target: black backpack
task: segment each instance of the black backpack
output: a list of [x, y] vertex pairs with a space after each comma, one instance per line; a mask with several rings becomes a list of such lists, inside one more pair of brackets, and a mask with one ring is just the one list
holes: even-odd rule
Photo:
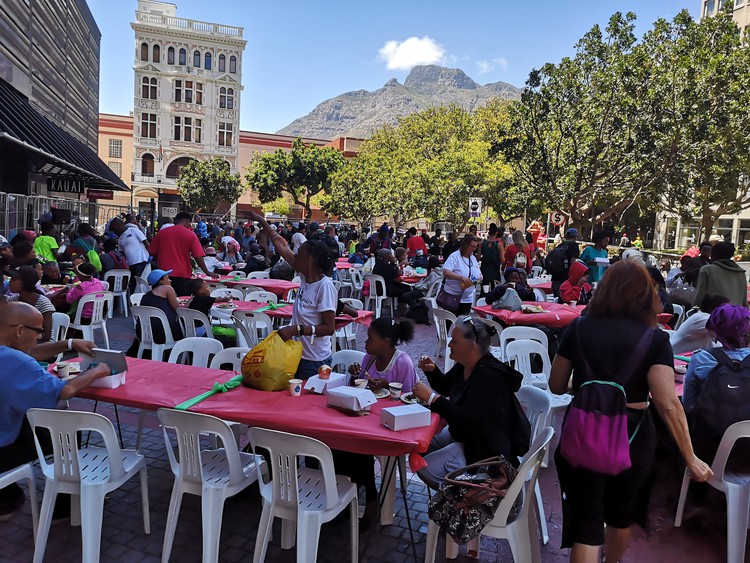
[[567, 256], [568, 243], [567, 242], [560, 245], [551, 251], [546, 258], [544, 266], [546, 271], [553, 276], [561, 276], [567, 274], [570, 266], [568, 257]]
[[693, 426], [694, 430], [704, 435], [711, 434], [717, 443], [728, 427], [737, 422], [750, 419], [750, 355], [741, 361], [730, 359], [722, 348], [715, 348], [707, 351], [715, 358], [718, 363], [703, 383], [696, 407], [693, 412]]
[[406, 314], [406, 317], [412, 320], [417, 324], [423, 324], [429, 326], [431, 325], [430, 319], [429, 310], [428, 306], [420, 300], [421, 301], [409, 308]]

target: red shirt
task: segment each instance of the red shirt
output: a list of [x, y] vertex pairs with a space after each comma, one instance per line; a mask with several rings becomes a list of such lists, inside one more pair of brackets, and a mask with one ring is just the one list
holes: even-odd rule
[[174, 227], [160, 230], [153, 239], [149, 247], [149, 253], [156, 258], [159, 268], [165, 270], [173, 270], [171, 276], [182, 278], [191, 278], [193, 272], [189, 256], [202, 257], [206, 255], [200, 244], [198, 237], [189, 229], [181, 225], [175, 225]]
[[429, 252], [426, 244], [423, 239], [419, 236], [414, 235], [409, 238], [406, 243], [406, 249], [407, 247], [409, 257], [413, 257], [416, 256], [416, 252], [421, 249], [425, 255]]

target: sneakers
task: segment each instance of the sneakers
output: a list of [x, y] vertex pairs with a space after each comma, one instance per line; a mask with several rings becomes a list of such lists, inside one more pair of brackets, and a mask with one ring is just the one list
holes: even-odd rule
[[24, 492], [17, 484], [13, 484], [0, 490], [0, 522], [6, 521], [10, 520], [23, 505], [26, 499]]

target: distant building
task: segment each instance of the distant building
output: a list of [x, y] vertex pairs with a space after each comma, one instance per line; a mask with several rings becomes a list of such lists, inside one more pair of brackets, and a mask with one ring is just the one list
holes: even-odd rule
[[701, 5], [701, 17], [709, 17], [717, 14], [719, 10], [723, 9], [726, 2], [733, 2], [734, 5], [733, 18], [744, 34], [747, 33], [750, 22], [750, 0], [702, 0]]

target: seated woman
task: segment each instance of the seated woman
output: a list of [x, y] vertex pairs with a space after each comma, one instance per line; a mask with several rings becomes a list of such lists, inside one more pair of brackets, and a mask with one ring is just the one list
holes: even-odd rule
[[228, 263], [232, 266], [243, 261], [243, 257], [237, 249], [234, 244], [227, 244], [224, 251], [218, 254], [218, 258], [221, 262]]
[[71, 245], [68, 250], [71, 253], [81, 254], [85, 255], [92, 250], [98, 250], [99, 243], [97, 231], [88, 223], [82, 223], [78, 226], [77, 235], [72, 241]]
[[21, 266], [9, 271], [10, 279], [9, 288], [10, 292], [17, 294], [17, 297], [11, 299], [18, 301], [34, 306], [43, 316], [43, 331], [41, 334], [40, 342], [45, 342], [50, 341], [52, 325], [52, 315], [55, 311], [55, 308], [48, 298], [41, 293], [37, 286], [39, 281], [39, 277], [35, 269], [29, 266]]
[[487, 295], [486, 300], [487, 304], [491, 304], [503, 296], [507, 288], [514, 288], [522, 301], [536, 301], [536, 297], [533, 288], [529, 287], [527, 281], [527, 276], [525, 270], [518, 268], [506, 268], [504, 275], [506, 283], [495, 288]]
[[270, 265], [265, 256], [261, 247], [258, 243], [251, 243], [249, 248], [245, 266], [242, 270], [247, 274], [257, 271], [264, 271], [268, 269]]
[[[169, 274], [172, 270], [153, 269], [149, 274], [147, 280], [152, 289], [143, 295], [140, 306], [156, 307], [165, 313], [174, 340], [180, 340], [183, 336], [176, 312], [179, 304], [175, 290], [172, 288]], [[162, 325], [156, 321], [152, 321], [152, 332], [155, 343], [165, 343], [166, 337]], [[140, 336], [140, 327], [136, 327], [136, 344]], [[164, 358], [151, 358], [160, 361]]]
[[428, 465], [417, 473], [428, 486], [436, 489], [443, 483], [445, 475], [451, 471], [490, 457], [503, 455], [511, 464], [518, 465], [517, 456], [525, 454], [529, 446], [530, 427], [528, 420], [523, 416], [515, 395], [522, 383], [522, 375], [489, 354], [490, 341], [496, 330], [478, 319], [467, 316], [458, 320], [454, 327], [450, 344], [450, 356], [456, 363], [445, 375], [430, 357], [421, 357], [419, 367], [427, 375], [429, 386], [419, 382], [413, 389], [414, 395], [448, 422], [448, 426], [434, 437], [424, 458]]
[[[101, 281], [96, 277], [97, 271], [94, 265], [89, 263], [84, 263], [76, 268], [77, 277], [81, 281], [66, 293], [66, 301], [71, 307], [69, 315], [75, 316], [77, 305], [81, 298], [89, 294], [105, 291]], [[93, 313], [93, 304], [89, 303], [85, 305], [81, 315], [82, 324], [90, 324]]]
[[592, 292], [592, 286], [587, 282], [588, 278], [589, 269], [584, 262], [580, 260], [576, 260], [570, 267], [568, 278], [560, 287], [560, 302], [568, 304], [575, 302], [581, 305], [587, 304], [591, 298]]
[[[391, 297], [395, 297], [399, 299], [410, 307], [414, 306], [419, 298], [423, 296], [422, 292], [411, 288], [411, 287], [401, 282], [401, 276], [399, 267], [396, 262], [396, 258], [390, 249], [380, 249], [377, 253], [375, 266], [373, 268], [373, 274], [381, 276], [385, 283], [386, 296]], [[374, 291], [373, 287], [370, 291]]]
[[686, 318], [675, 331], [669, 333], [673, 353], [678, 355], [696, 351], [701, 348], [712, 348], [714, 344], [713, 338], [706, 328], [706, 324], [711, 314], [718, 306], [729, 302], [727, 297], [716, 295], [705, 295], [701, 303], [700, 307]]

